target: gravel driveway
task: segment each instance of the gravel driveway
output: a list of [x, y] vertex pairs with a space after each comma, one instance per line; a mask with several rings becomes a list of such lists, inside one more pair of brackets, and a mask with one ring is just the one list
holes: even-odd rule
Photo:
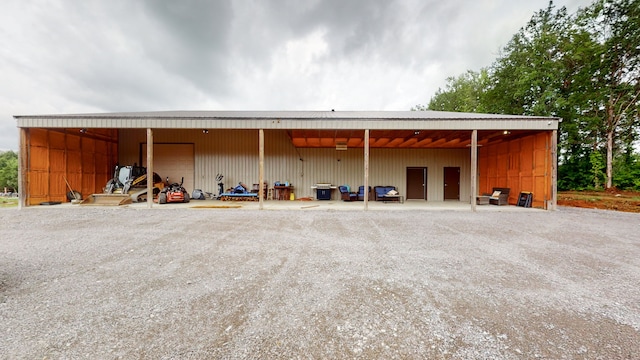
[[4, 358], [173, 359], [263, 359], [267, 358], [378, 359], [440, 358], [445, 359], [638, 359], [640, 349], [640, 215], [624, 213], [567, 208], [556, 211], [479, 212], [461, 211], [336, 211], [211, 209], [39, 208], [0, 211], [2, 229], [0, 241], [0, 356]]

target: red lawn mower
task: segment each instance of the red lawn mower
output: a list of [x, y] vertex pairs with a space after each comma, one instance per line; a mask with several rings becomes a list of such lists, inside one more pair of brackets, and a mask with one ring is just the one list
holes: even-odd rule
[[[191, 200], [188, 193], [183, 186], [184, 177], [182, 178], [180, 183], [173, 183], [164, 187], [164, 189], [159, 193], [158, 198], [158, 204], [173, 203], [177, 202], [180, 203], [187, 203]], [[166, 183], [169, 184], [168, 176]]]

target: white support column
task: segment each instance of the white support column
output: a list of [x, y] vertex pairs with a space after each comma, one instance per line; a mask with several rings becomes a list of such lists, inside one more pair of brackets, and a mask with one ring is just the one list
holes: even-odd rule
[[471, 136], [471, 181], [470, 185], [471, 199], [471, 208], [472, 212], [476, 212], [477, 182], [477, 170], [478, 166], [477, 151], [477, 130], [473, 130]]
[[146, 161], [147, 165], [147, 208], [152, 208], [153, 201], [154, 175], [153, 177], [154, 172], [153, 165], [153, 132], [151, 128], [147, 128], [147, 157]]
[[364, 193], [364, 211], [368, 210], [368, 201], [369, 193], [368, 189], [369, 187], [368, 183], [369, 177], [369, 129], [366, 129], [364, 135]]
[[259, 190], [258, 194], [259, 198], [259, 210], [263, 210], [264, 198], [264, 140], [264, 129], [260, 129], [259, 132]]

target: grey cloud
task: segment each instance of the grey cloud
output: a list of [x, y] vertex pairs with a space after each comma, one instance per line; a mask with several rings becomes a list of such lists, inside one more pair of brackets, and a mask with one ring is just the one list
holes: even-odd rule
[[[6, 0], [0, 13], [0, 37], [5, 42], [0, 49], [0, 110], [0, 148], [17, 148], [17, 132], [11, 115], [50, 112], [116, 111], [219, 108], [254, 109], [310, 109], [338, 106], [367, 110], [381, 109], [406, 110], [417, 103], [425, 103], [447, 77], [489, 65], [498, 51], [534, 12], [547, 5], [548, 0], [493, 0], [481, 1], [459, 0], [210, 0], [139, 0], [30, 2], [18, 0]], [[557, 6], [568, 5], [570, 12], [592, 0], [557, 0]], [[319, 37], [326, 49], [305, 48], [306, 40]], [[287, 44], [294, 44], [294, 51], [288, 53]], [[296, 58], [300, 52], [305, 58]]]
[[181, 96], [186, 95], [193, 97], [198, 93], [207, 93], [213, 96], [226, 93], [225, 84], [229, 83], [230, 75], [226, 61], [230, 15], [230, 7], [225, 3], [210, 5], [207, 1], [196, 4], [184, 2], [156, 2], [138, 3], [116, 1], [103, 3], [81, 2], [62, 14], [53, 12], [44, 16], [38, 37], [49, 41], [56, 51], [42, 55], [42, 60], [73, 83], [67, 92], [70, 100], [89, 102], [106, 110], [145, 110], [158, 104], [180, 108], [187, 105]]
[[411, 67], [419, 67], [422, 62], [427, 63], [429, 58], [436, 57], [446, 43], [447, 39], [441, 39], [442, 35], [448, 33], [447, 28], [458, 12], [455, 3], [439, 1], [346, 1], [333, 0], [318, 2], [292, 22], [292, 27], [306, 30], [311, 27], [327, 29], [326, 37], [329, 47], [329, 53], [321, 60], [325, 62], [348, 60], [356, 63], [381, 62], [390, 66]]
[[150, 17], [149, 22], [153, 24], [152, 29], [139, 31], [142, 36], [138, 39], [153, 58], [170, 72], [182, 76], [187, 80], [195, 84], [204, 91], [216, 93], [225, 91], [223, 84], [228, 83], [230, 77], [228, 55], [231, 40], [229, 36], [233, 15], [230, 1], [145, 1], [144, 8]]

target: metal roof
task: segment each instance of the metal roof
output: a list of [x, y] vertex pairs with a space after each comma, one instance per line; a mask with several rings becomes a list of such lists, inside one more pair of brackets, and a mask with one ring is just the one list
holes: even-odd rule
[[124, 112], [102, 113], [70, 114], [30, 115], [16, 115], [15, 118], [93, 118], [106, 119], [129, 118], [178, 118], [193, 119], [200, 118], [223, 119], [311, 119], [352, 119], [375, 120], [414, 119], [447, 120], [488, 119], [510, 119], [514, 120], [535, 119], [558, 119], [553, 117], [525, 116], [515, 115], [493, 114], [434, 111], [153, 111], [151, 112]]
[[206, 128], [271, 129], [275, 128], [302, 129], [437, 129], [442, 130], [509, 129], [548, 130], [557, 129], [560, 119], [556, 117], [547, 117], [432, 111], [157, 111], [153, 112], [128, 112], [73, 114], [27, 115], [16, 115], [17, 127], [68, 128], [74, 127], [85, 128]]

